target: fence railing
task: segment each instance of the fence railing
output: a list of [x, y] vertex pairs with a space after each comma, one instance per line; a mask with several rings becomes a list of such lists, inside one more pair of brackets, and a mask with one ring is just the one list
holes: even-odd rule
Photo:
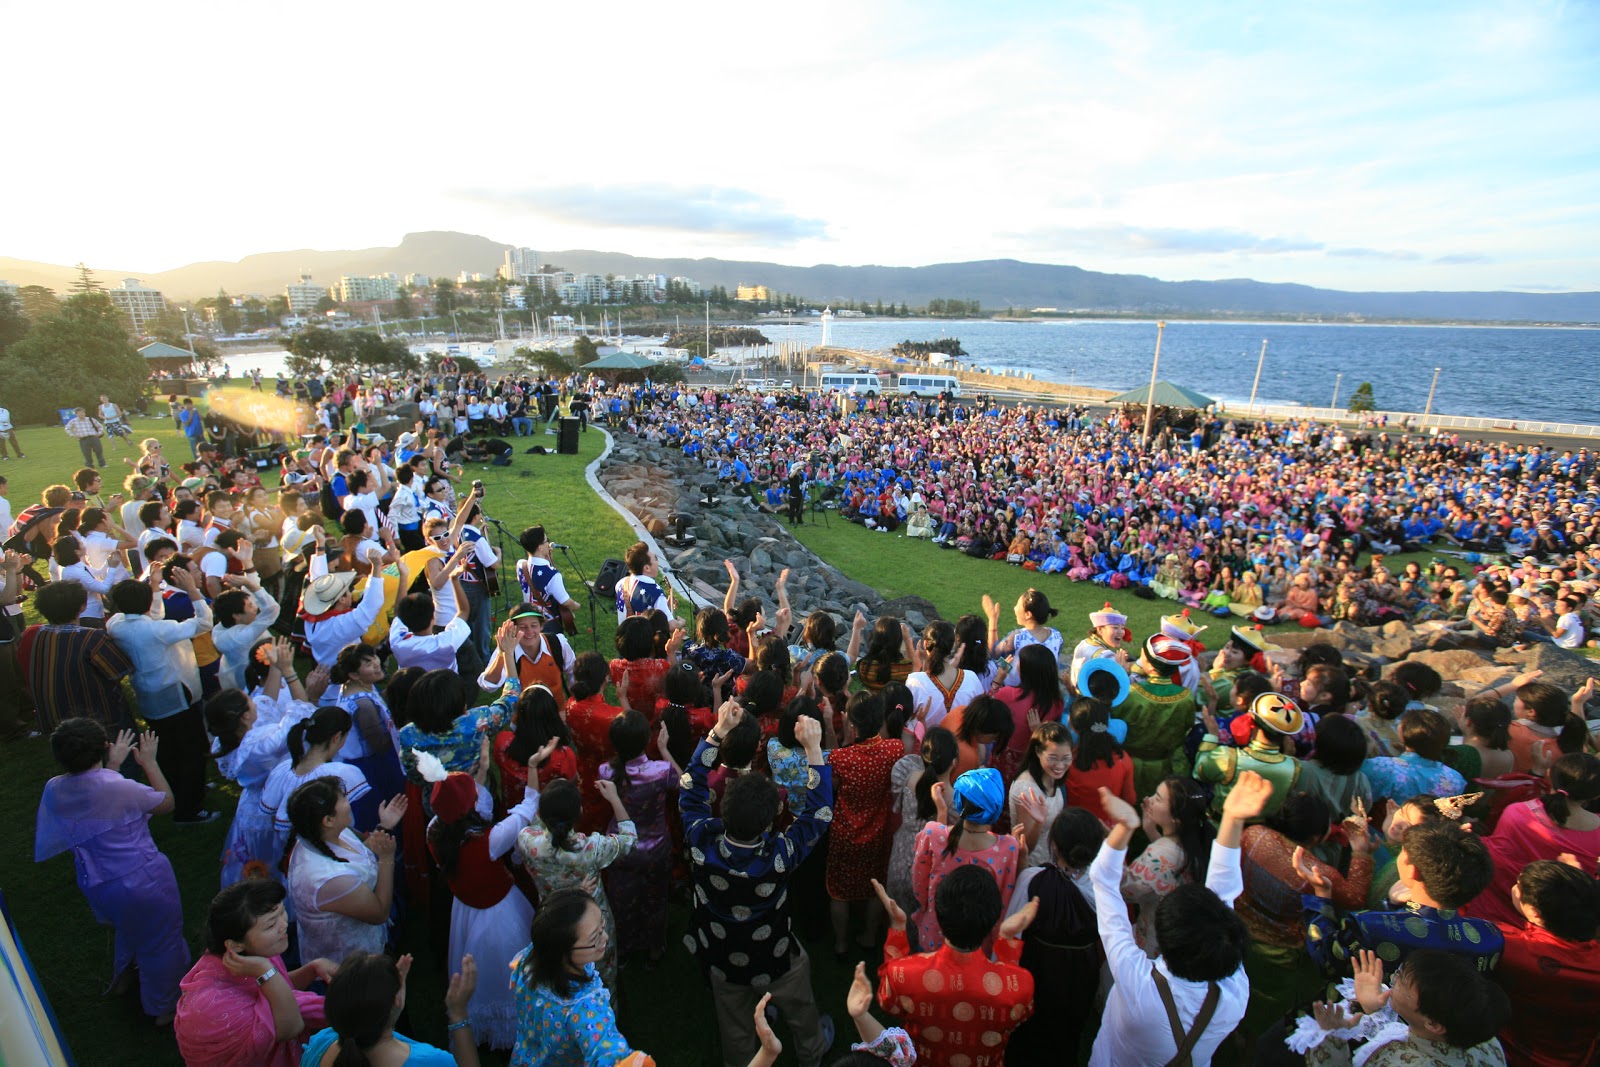
[[1267, 417], [1381, 425], [1388, 429], [1417, 431], [1427, 429], [1512, 432], [1541, 435], [1600, 438], [1600, 425], [1504, 418], [1470, 417], [1428, 413], [1381, 411], [1358, 413], [1336, 408], [1262, 404], [1252, 406], [1246, 404], [1218, 405], [1226, 414], [1238, 417]]

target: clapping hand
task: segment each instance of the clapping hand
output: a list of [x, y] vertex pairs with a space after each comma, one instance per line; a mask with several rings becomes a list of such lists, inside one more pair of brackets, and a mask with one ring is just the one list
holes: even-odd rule
[[451, 1022], [458, 1022], [467, 1018], [468, 1004], [476, 988], [477, 980], [477, 971], [475, 961], [471, 954], [467, 954], [462, 957], [461, 972], [452, 975], [444, 998], [447, 1020]]
[[766, 1017], [766, 1011], [772, 996], [770, 992], [762, 996], [755, 1009], [754, 1015], [755, 1029], [761, 1045], [761, 1051], [756, 1062], [761, 1062], [764, 1056], [766, 1062], [774, 1062], [783, 1050], [783, 1045], [772, 1029]]
[[618, 793], [615, 783], [609, 779], [599, 777], [594, 783], [596, 792], [608, 803], [614, 805], [618, 802]]
[[1325, 1031], [1336, 1031], [1354, 1026], [1362, 1020], [1363, 1015], [1359, 1013], [1350, 1014], [1342, 1004], [1333, 1004], [1318, 1000], [1312, 1006], [1312, 1015], [1318, 1026]]
[[988, 594], [984, 594], [982, 601], [983, 610], [986, 617], [992, 626], [997, 626], [1000, 616], [1000, 605]]
[[907, 916], [903, 909], [888, 893], [880, 881], [874, 878], [870, 881], [889, 919], [891, 928], [904, 931], [907, 924]]
[[108, 743], [107, 766], [114, 770], [119, 769], [126, 760], [130, 752], [134, 748], [136, 741], [136, 736], [133, 730], [124, 729], [118, 732], [115, 740]]
[[282, 673], [293, 665], [294, 649], [291, 641], [286, 637], [281, 637], [274, 640], [269, 647], [269, 663]]
[[1364, 1012], [1370, 1014], [1381, 1010], [1389, 1001], [1391, 992], [1383, 985], [1383, 963], [1373, 950], [1363, 949], [1358, 952], [1353, 968], [1355, 994]]
[[1258, 816], [1263, 812], [1272, 795], [1272, 786], [1263, 776], [1251, 771], [1243, 771], [1223, 802], [1223, 817], [1231, 817], [1242, 822]]
[[393, 858], [395, 854], [396, 843], [394, 838], [382, 829], [372, 831], [365, 839], [366, 846], [380, 861]]
[[379, 805], [379, 825], [385, 830], [392, 830], [401, 823], [409, 805], [407, 794], [401, 793]]
[[156, 765], [159, 739], [154, 731], [146, 731], [139, 735], [138, 746], [134, 753], [135, 761], [148, 773], [149, 769]]
[[1332, 883], [1326, 876], [1314, 867], [1303, 846], [1297, 846], [1293, 855], [1293, 865], [1295, 870], [1320, 899], [1332, 899]]
[[1352, 803], [1352, 814], [1342, 821], [1352, 850], [1359, 853], [1366, 853], [1371, 851], [1371, 841], [1368, 817], [1362, 797], [1355, 796]]
[[616, 688], [619, 704], [623, 711], [633, 710], [630, 704], [628, 695], [631, 682], [631, 670], [625, 668], [622, 673], [620, 679], [616, 684]]
[[1138, 830], [1143, 820], [1136, 809], [1106, 787], [1100, 787], [1098, 791], [1103, 812], [1114, 823], [1119, 823], [1131, 830]]
[[1033, 897], [1024, 906], [1008, 917], [999, 925], [1000, 937], [1018, 939], [1036, 917], [1039, 905], [1038, 897]]
[[865, 972], [865, 962], [857, 962], [852, 982], [847, 993], [846, 1004], [849, 1015], [854, 1019], [866, 1016], [870, 1010], [873, 998], [872, 986]]
[[501, 624], [495, 635], [496, 646], [502, 655], [504, 668], [508, 676], [514, 676], [513, 652], [518, 640], [516, 624], [509, 619]]

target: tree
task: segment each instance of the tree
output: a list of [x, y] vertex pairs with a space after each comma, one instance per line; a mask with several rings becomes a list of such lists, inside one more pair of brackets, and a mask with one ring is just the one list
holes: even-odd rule
[[285, 364], [293, 375], [300, 377], [321, 374], [325, 368], [348, 367], [351, 363], [352, 340], [349, 333], [318, 327], [309, 327], [290, 338], [287, 348], [290, 355]]
[[1370, 382], [1363, 381], [1349, 398], [1348, 411], [1352, 413], [1363, 412], [1370, 412], [1376, 410], [1373, 386]]
[[400, 319], [406, 319], [412, 317], [414, 312], [411, 300], [409, 287], [402, 286], [397, 289], [396, 299], [393, 303], [393, 315]]
[[313, 309], [316, 314], [323, 315], [338, 308], [338, 303], [330, 294], [326, 294], [318, 299]]
[[581, 367], [597, 359], [598, 355], [597, 348], [587, 335], [579, 335], [575, 340], [573, 346], [573, 358], [577, 366]]
[[349, 359], [356, 366], [370, 372], [374, 371], [406, 374], [418, 372], [422, 369], [422, 360], [401, 340], [384, 338], [371, 330], [342, 335], [349, 341], [348, 348]]
[[104, 291], [104, 287], [98, 282], [93, 273], [82, 261], [76, 264], [78, 277], [71, 286], [73, 293], [99, 292]]
[[29, 319], [24, 313], [20, 299], [5, 291], [0, 291], [0, 354], [3, 354], [10, 345], [22, 339], [28, 332], [30, 325]]
[[37, 285], [30, 285], [19, 288], [18, 297], [24, 314], [34, 323], [57, 313], [60, 308], [60, 301], [54, 292], [45, 286]]
[[434, 305], [436, 314], [448, 316], [458, 305], [458, 292], [453, 280], [446, 278], [442, 278], [434, 283]]
[[35, 321], [27, 335], [8, 347], [0, 361], [0, 379], [6, 383], [7, 399], [17, 418], [28, 421], [54, 421], [56, 408], [87, 404], [102, 392], [123, 406], [133, 406], [146, 390], [149, 369], [128, 338], [125, 316], [113, 306], [104, 292], [88, 291], [66, 299], [56, 314]]

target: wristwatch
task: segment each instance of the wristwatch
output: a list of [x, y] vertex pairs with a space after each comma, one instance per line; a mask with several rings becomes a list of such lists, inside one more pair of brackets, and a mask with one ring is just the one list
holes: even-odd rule
[[258, 987], [263, 987], [273, 978], [277, 976], [279, 972], [275, 965], [269, 967], [269, 969], [255, 979]]

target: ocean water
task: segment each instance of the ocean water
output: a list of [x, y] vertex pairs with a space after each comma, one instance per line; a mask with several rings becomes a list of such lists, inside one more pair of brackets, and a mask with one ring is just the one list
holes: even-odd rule
[[[1248, 402], [1263, 340], [1269, 341], [1257, 396], [1258, 403], [1290, 403], [1328, 407], [1339, 374], [1339, 407], [1362, 381], [1371, 381], [1379, 409], [1422, 412], [1435, 367], [1441, 368], [1432, 410], [1444, 414], [1600, 424], [1600, 329], [1385, 326], [1168, 321], [1162, 339], [1159, 376], [1234, 405]], [[970, 365], [1031, 371], [1039, 378], [1121, 391], [1148, 384], [1157, 331], [1155, 321], [834, 321], [830, 343], [847, 348], [884, 351], [900, 341], [959, 337]], [[815, 342], [822, 332], [819, 326], [760, 326], [772, 341]]]
[[[1477, 417], [1600, 424], [1600, 329], [1385, 326], [1169, 321], [1163, 333], [1160, 376], [1236, 406], [1248, 402], [1263, 339], [1269, 342], [1257, 396], [1258, 403], [1329, 406], [1339, 374], [1339, 407], [1364, 380], [1372, 383], [1377, 406], [1382, 410], [1422, 412], [1435, 367], [1441, 368], [1432, 409], [1437, 413]], [[1157, 332], [1155, 321], [835, 320], [830, 343], [842, 347], [884, 352], [900, 341], [957, 337], [968, 354], [962, 362], [984, 369], [1006, 368], [1033, 373], [1039, 378], [1121, 391], [1147, 384]], [[229, 352], [228, 361], [235, 374], [257, 367], [271, 377], [283, 371], [283, 351]], [[759, 323], [759, 327], [772, 342], [820, 343], [821, 324], [787, 326]]]

